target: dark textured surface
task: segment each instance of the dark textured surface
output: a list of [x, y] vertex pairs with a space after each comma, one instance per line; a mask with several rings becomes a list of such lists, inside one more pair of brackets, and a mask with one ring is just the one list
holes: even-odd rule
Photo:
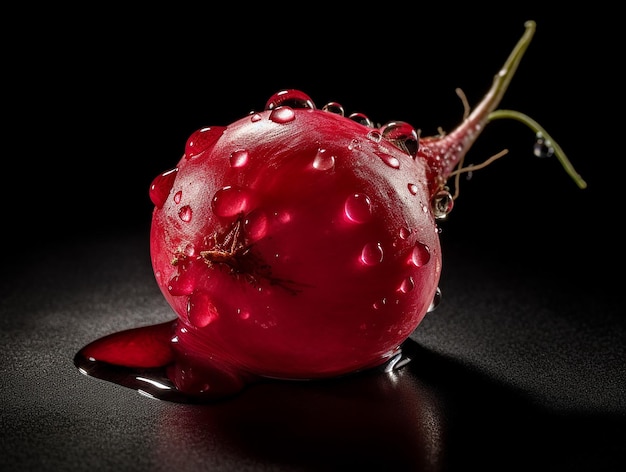
[[[626, 469], [626, 323], [623, 298], [624, 236], [621, 221], [623, 155], [619, 114], [623, 80], [615, 59], [622, 57], [623, 29], [612, 6], [548, 11], [525, 4], [488, 14], [473, 3], [465, 10], [421, 3], [398, 10], [391, 4], [359, 16], [318, 9], [302, 15], [263, 6], [268, 16], [213, 9], [131, 11], [95, 6], [93, 11], [42, 6], [8, 18], [15, 32], [4, 53], [4, 140], [2, 220], [3, 262], [0, 268], [0, 377], [0, 469], [10, 471], [191, 471], [478, 470], [621, 471]], [[590, 185], [584, 192], [575, 186], [554, 160], [532, 159], [533, 134], [517, 122], [493, 122], [468, 155], [467, 163], [478, 163], [506, 147], [511, 153], [465, 181], [449, 220], [441, 224], [444, 261], [441, 305], [415, 332], [407, 349], [414, 360], [392, 376], [375, 374], [317, 383], [271, 383], [255, 385], [233, 399], [209, 405], [182, 405], [151, 400], [130, 389], [81, 375], [71, 362], [76, 351], [104, 334], [168, 320], [173, 316], [154, 283], [148, 255], [149, 184], [156, 175], [176, 165], [190, 132], [205, 126], [224, 125], [264, 106], [270, 95], [283, 88], [300, 88], [319, 105], [337, 100], [350, 112], [365, 112], [373, 121], [406, 120], [429, 136], [458, 124], [464, 110], [453, 89], [461, 87], [472, 105], [483, 95], [529, 19], [537, 20], [537, 32], [502, 104], [529, 114], [549, 130]]]
[[567, 280], [562, 272], [528, 275], [495, 263], [482, 265], [455, 246], [449, 247], [440, 308], [425, 319], [405, 351], [414, 359], [394, 374], [375, 373], [325, 382], [268, 383], [252, 386], [236, 397], [209, 405], [184, 405], [149, 399], [130, 389], [81, 375], [72, 364], [73, 355], [87, 343], [107, 333], [173, 318], [158, 290], [150, 270], [146, 235], [139, 231], [129, 235], [114, 235], [82, 244], [68, 245], [25, 262], [2, 283], [2, 418], [2, 446], [0, 464], [4, 470], [239, 470], [285, 471], [360, 468], [407, 470], [617, 470], [626, 464], [626, 373], [624, 369], [626, 329], [617, 298], [596, 287], [574, 293], [554, 280]]

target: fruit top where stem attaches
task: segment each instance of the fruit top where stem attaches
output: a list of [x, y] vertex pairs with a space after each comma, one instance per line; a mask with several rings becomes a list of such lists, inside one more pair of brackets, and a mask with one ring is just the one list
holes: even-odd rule
[[213, 398], [239, 391], [249, 378], [316, 379], [349, 374], [384, 364], [400, 352], [402, 344], [438, 302], [442, 262], [437, 220], [447, 216], [454, 200], [447, 187], [447, 179], [473, 167], [461, 168], [462, 160], [489, 120], [515, 118], [542, 135], [579, 186], [586, 186], [552, 138], [534, 121], [519, 112], [496, 109], [535, 31], [535, 22], [528, 21], [524, 33], [478, 106], [449, 134], [424, 138], [408, 123], [394, 120], [378, 128], [360, 112], [346, 116], [342, 106], [334, 101], [318, 109], [309, 96], [298, 90], [282, 90], [269, 99], [263, 111], [255, 112], [227, 126], [212, 126], [193, 132], [177, 165], [155, 178], [149, 190], [154, 207], [150, 238], [151, 261], [159, 288], [177, 316], [171, 323], [114, 334], [86, 346], [78, 357], [115, 365], [139, 369], [164, 367], [174, 389], [191, 396]]

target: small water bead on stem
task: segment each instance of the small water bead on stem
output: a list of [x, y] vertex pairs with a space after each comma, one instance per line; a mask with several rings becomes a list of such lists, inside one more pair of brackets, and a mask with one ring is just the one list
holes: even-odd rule
[[518, 41], [500, 70], [494, 77], [491, 87], [472, 111], [464, 114], [463, 121], [449, 133], [442, 133], [438, 136], [429, 137], [420, 139], [420, 156], [428, 163], [428, 179], [431, 196], [444, 187], [454, 170], [461, 165], [466, 154], [493, 116], [498, 116], [495, 111], [509, 85], [534, 34], [536, 25], [534, 21], [526, 21], [523, 36]]
[[536, 135], [536, 139], [533, 148], [533, 152], [536, 157], [544, 158], [548, 158], [554, 156], [554, 149], [550, 141], [546, 140], [541, 132], [537, 132]]
[[525, 114], [514, 110], [499, 109], [491, 112], [488, 116], [488, 121], [492, 121], [498, 119], [512, 119], [520, 122], [535, 132], [535, 137], [536, 141], [533, 150], [535, 156], [540, 157], [548, 157], [555, 156], [563, 168], [574, 181], [580, 189], [585, 189], [587, 184], [580, 174], [576, 171], [561, 147], [547, 132], [539, 123]]
[[[561, 148], [539, 123], [523, 113], [514, 110], [496, 109], [509, 85], [516, 70], [534, 34], [536, 25], [534, 21], [526, 21], [525, 26], [525, 31], [501, 69], [494, 77], [492, 85], [483, 98], [470, 114], [465, 116], [463, 122], [450, 133], [438, 139], [429, 139], [423, 142], [427, 147], [427, 151], [424, 155], [433, 171], [431, 179], [435, 184], [431, 190], [433, 194], [443, 187], [448, 178], [457, 175], [461, 172], [468, 172], [484, 167], [506, 153], [499, 153], [480, 165], [454, 169], [461, 166], [465, 154], [489, 122], [499, 119], [511, 119], [516, 120], [524, 124], [536, 133], [540, 133], [544, 143], [550, 143], [547, 152], [555, 155], [565, 170], [580, 188], [585, 189], [587, 184], [575, 170]], [[536, 146], [533, 152], [541, 154], [544, 152]], [[450, 152], [456, 145], [456, 151]]]

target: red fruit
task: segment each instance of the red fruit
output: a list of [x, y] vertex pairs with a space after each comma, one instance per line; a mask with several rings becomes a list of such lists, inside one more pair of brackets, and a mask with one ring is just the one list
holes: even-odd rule
[[[288, 378], [310, 378], [342, 374], [381, 363], [392, 356], [421, 320], [435, 296], [441, 268], [439, 240], [430, 206], [425, 162], [405, 152], [383, 137], [385, 133], [339, 115], [311, 107], [295, 108], [311, 101], [300, 92], [288, 91], [272, 97], [265, 111], [246, 117], [219, 131], [220, 139], [190, 157], [190, 145], [177, 167], [176, 178], [163, 205], [154, 211], [151, 236], [152, 261], [159, 286], [187, 333], [178, 342], [195, 337], [205, 356], [226, 359], [242, 370], [265, 376]], [[189, 141], [212, 141], [201, 136], [217, 133], [209, 127], [194, 134]]]
[[[377, 128], [362, 113], [345, 117], [341, 106], [334, 102], [320, 109], [300, 90], [283, 90], [269, 99], [263, 112], [253, 113], [227, 126], [204, 128], [193, 133], [177, 166], [154, 179], [149, 193], [155, 205], [150, 238], [152, 263], [159, 288], [179, 318], [171, 326], [169, 351], [151, 341], [155, 363], [127, 361], [126, 366], [169, 367], [169, 377], [179, 391], [193, 395], [237, 391], [247, 376], [292, 379], [311, 379], [348, 374], [388, 362], [437, 301], [442, 262], [436, 219], [446, 217], [454, 201], [445, 185], [488, 121], [503, 117], [518, 119], [553, 141], [537, 124], [521, 113], [495, 110], [533, 34], [534, 22], [528, 22], [523, 36], [481, 103], [454, 131], [446, 135], [422, 138], [408, 122], [390, 122]], [[120, 347], [138, 337], [125, 331], [84, 349], [82, 357], [105, 361], [119, 356], [110, 356], [111, 345]], [[560, 148], [555, 148], [567, 169], [569, 165]], [[585, 183], [573, 173], [581, 187]]]

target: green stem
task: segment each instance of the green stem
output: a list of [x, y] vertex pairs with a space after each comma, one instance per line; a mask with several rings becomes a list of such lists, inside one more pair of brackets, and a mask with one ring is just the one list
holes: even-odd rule
[[543, 137], [548, 145], [554, 150], [554, 154], [557, 158], [562, 166], [578, 186], [579, 188], [583, 189], [587, 187], [587, 184], [582, 177], [578, 174], [560, 146], [545, 130], [541, 125], [527, 115], [517, 111], [500, 109], [489, 113], [487, 121], [492, 121], [498, 119], [514, 119], [526, 125], [536, 133], [540, 133]]
[[[445, 180], [463, 158], [484, 129], [484, 125], [488, 122], [488, 115], [495, 110], [500, 103], [532, 39], [536, 28], [535, 21], [530, 20], [525, 22], [525, 29], [524, 33], [517, 43], [500, 70], [494, 77], [490, 88], [466, 119], [451, 132], [437, 141], [438, 150], [432, 154], [437, 155], [447, 155], [451, 157], [430, 164], [439, 174]], [[437, 189], [441, 182], [436, 182]], [[450, 149], [457, 149], [451, 153]]]

